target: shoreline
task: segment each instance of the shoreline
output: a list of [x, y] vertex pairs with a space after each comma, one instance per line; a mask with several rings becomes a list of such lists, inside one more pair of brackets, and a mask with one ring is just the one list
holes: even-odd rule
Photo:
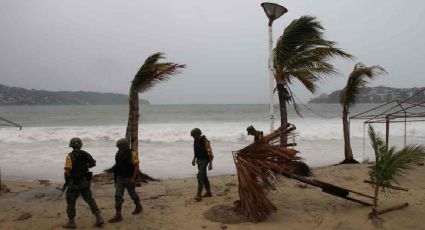
[[[196, 178], [192, 177], [179, 179], [164, 180], [157, 182], [150, 182], [137, 189], [144, 206], [144, 212], [139, 216], [131, 216], [133, 206], [126, 193], [124, 207], [124, 221], [118, 224], [106, 224], [104, 229], [186, 229], [190, 230], [201, 229], [263, 229], [267, 230], [282, 229], [349, 229], [375, 229], [377, 225], [387, 229], [425, 229], [421, 222], [425, 213], [425, 181], [422, 177], [425, 173], [425, 167], [421, 166], [409, 173], [407, 181], [400, 186], [409, 188], [408, 192], [395, 191], [390, 197], [381, 196], [380, 209], [404, 202], [409, 202], [408, 208], [382, 215], [382, 221], [375, 223], [367, 218], [371, 208], [323, 193], [317, 188], [283, 177], [279, 181], [276, 191], [270, 191], [269, 196], [278, 209], [264, 222], [254, 224], [244, 220], [240, 221], [241, 216], [230, 213], [225, 217], [231, 220], [240, 220], [233, 223], [216, 222], [222, 217], [216, 209], [220, 207], [230, 207], [234, 201], [238, 199], [237, 179], [236, 175], [211, 176], [210, 180], [214, 197], [210, 198], [204, 198], [200, 203], [192, 201], [196, 188]], [[58, 198], [60, 192], [56, 189], [61, 183], [42, 184], [35, 182], [3, 181], [11, 189], [11, 193], [0, 195], [0, 229], [60, 229], [66, 219], [65, 206], [65, 197]], [[367, 194], [372, 194], [371, 185], [362, 182], [368, 178], [368, 164], [357, 164], [355, 165], [338, 165], [313, 168], [313, 179], [318, 179]], [[112, 184], [92, 183], [92, 191], [105, 219], [111, 218], [114, 212], [114, 188]], [[77, 201], [77, 214], [76, 221], [79, 229], [90, 229], [93, 225], [94, 219], [85, 203], [81, 198]]]

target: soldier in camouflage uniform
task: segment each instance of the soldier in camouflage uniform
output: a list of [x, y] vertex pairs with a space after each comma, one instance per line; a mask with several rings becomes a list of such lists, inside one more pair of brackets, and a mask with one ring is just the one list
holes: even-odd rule
[[[191, 130], [191, 135], [194, 140], [193, 148], [194, 146], [194, 156], [192, 162], [193, 166], [197, 165], [198, 167], [197, 180], [198, 178], [198, 186], [197, 193], [194, 199], [196, 201], [201, 201], [203, 197], [212, 197], [212, 191], [211, 193], [210, 183], [207, 174], [207, 168], [212, 171], [212, 162], [214, 157], [210, 143], [208, 139], [204, 136], [199, 128], [195, 128]], [[206, 193], [202, 195], [202, 191], [205, 186]]]
[[81, 150], [82, 142], [80, 138], [72, 138], [70, 141], [69, 147], [73, 148], [73, 151], [67, 155], [66, 159], [65, 168], [65, 177], [68, 182], [68, 187], [66, 193], [67, 210], [67, 214], [69, 219], [67, 223], [62, 228], [76, 228], [76, 225], [74, 219], [76, 215], [76, 211], [75, 207], [77, 198], [81, 195], [86, 203], [88, 204], [93, 214], [96, 218], [95, 227], [103, 227], [104, 222], [100, 214], [100, 211], [92, 195], [90, 187], [92, 174], [88, 169], [95, 166], [96, 162], [89, 153]]
[[138, 180], [139, 170], [139, 161], [137, 152], [131, 150], [129, 144], [127, 140], [123, 138], [117, 141], [116, 146], [118, 150], [115, 157], [114, 176], [115, 184], [115, 206], [116, 212], [115, 216], [108, 221], [110, 223], [114, 223], [122, 221], [122, 216], [121, 212], [122, 208], [124, 191], [127, 190], [130, 197], [133, 201], [135, 205], [135, 210], [131, 213], [134, 215], [141, 213], [143, 209], [138, 195], [135, 190], [136, 184], [140, 182]]

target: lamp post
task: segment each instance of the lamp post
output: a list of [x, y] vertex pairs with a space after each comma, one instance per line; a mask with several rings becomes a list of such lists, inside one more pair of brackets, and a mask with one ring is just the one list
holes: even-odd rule
[[264, 10], [269, 20], [268, 26], [269, 48], [268, 66], [269, 74], [269, 99], [270, 125], [270, 132], [274, 132], [274, 104], [273, 100], [274, 82], [274, 74], [273, 63], [272, 52], [273, 46], [272, 29], [272, 25], [274, 21], [280, 17], [285, 13], [289, 11], [284, 7], [280, 5], [273, 3], [268, 3], [266, 2], [261, 4], [261, 6]]

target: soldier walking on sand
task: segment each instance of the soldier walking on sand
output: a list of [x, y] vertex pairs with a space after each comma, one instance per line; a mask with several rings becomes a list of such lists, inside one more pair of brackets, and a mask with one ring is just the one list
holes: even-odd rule
[[88, 169], [95, 166], [96, 162], [89, 153], [81, 150], [82, 142], [80, 138], [72, 138], [69, 143], [69, 147], [73, 148], [72, 152], [67, 155], [64, 169], [65, 171], [64, 175], [68, 184], [66, 195], [68, 222], [62, 228], [76, 228], [75, 220], [74, 219], [76, 215], [76, 208], [75, 210], [76, 201], [80, 194], [89, 206], [96, 219], [95, 227], [103, 227], [104, 221], [100, 215], [100, 211], [92, 195], [91, 189], [90, 189], [92, 174]]
[[[196, 163], [198, 167], [198, 172], [197, 176], [198, 182], [198, 186], [197, 193], [195, 197], [195, 201], [201, 201], [203, 197], [212, 197], [210, 185], [207, 175], [207, 166], [208, 170], [212, 170], [213, 155], [210, 143], [206, 137], [204, 136], [199, 128], [195, 128], [191, 131], [191, 135], [194, 139], [194, 145], [193, 143], [194, 151], [194, 157], [192, 161], [192, 165], [195, 166]], [[206, 194], [202, 195], [203, 186], [206, 190]]]
[[115, 157], [114, 176], [115, 184], [115, 205], [116, 213], [114, 217], [107, 222], [114, 223], [122, 221], [122, 217], [121, 210], [122, 212], [123, 196], [126, 188], [129, 195], [133, 201], [135, 205], [135, 210], [131, 213], [134, 215], [141, 213], [143, 209], [138, 195], [135, 190], [136, 185], [138, 182], [137, 178], [139, 173], [139, 161], [138, 156], [136, 152], [131, 150], [128, 141], [125, 139], [121, 139], [117, 141], [116, 146], [118, 150]]

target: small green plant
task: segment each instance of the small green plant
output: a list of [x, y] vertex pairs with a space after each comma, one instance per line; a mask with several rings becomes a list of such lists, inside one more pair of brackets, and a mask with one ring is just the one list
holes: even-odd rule
[[[393, 187], [400, 184], [401, 181], [405, 180], [408, 171], [416, 167], [425, 160], [425, 146], [415, 144], [406, 146], [400, 150], [398, 150], [394, 147], [387, 147], [382, 137], [376, 133], [373, 127], [369, 125], [368, 133], [370, 138], [370, 141], [374, 151], [376, 160], [375, 165], [371, 167], [370, 173], [370, 177], [374, 190], [374, 203], [371, 214], [373, 218], [379, 216], [378, 207], [378, 199], [379, 193], [381, 190], [384, 194], [388, 194], [389, 190]], [[408, 204], [399, 207], [406, 207]], [[397, 208], [391, 208], [391, 210], [395, 210]]]

